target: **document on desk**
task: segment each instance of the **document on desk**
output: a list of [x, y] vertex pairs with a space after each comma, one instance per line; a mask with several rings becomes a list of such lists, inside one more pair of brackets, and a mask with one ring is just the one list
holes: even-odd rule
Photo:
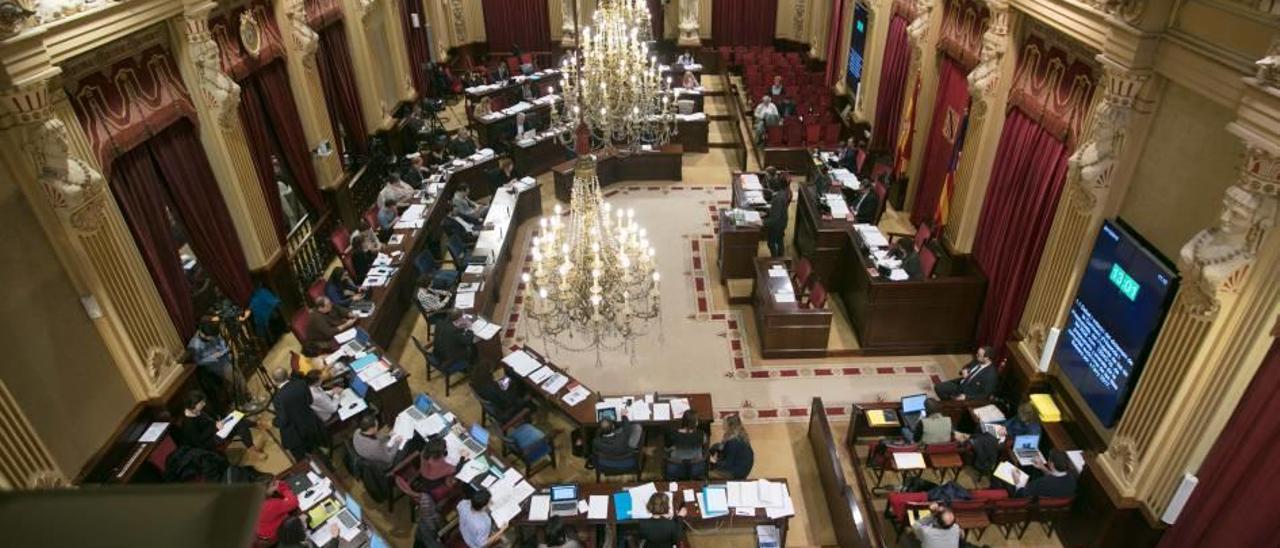
[[448, 428], [448, 424], [440, 414], [431, 414], [424, 419], [416, 423], [415, 430], [425, 439], [438, 434]]
[[505, 356], [502, 360], [507, 366], [511, 367], [514, 372], [520, 376], [527, 377], [542, 366], [538, 360], [528, 353], [523, 350], [519, 350]]
[[769, 277], [778, 277], [785, 278], [789, 277], [789, 273], [785, 266], [775, 264], [769, 268], [768, 273]]
[[546, 521], [549, 519], [550, 505], [550, 495], [536, 495], [531, 500], [528, 515], [528, 520], [533, 521]]
[[855, 228], [866, 244], [871, 247], [886, 247], [890, 244], [887, 239], [876, 225], [866, 224], [856, 224]]
[[756, 480], [758, 495], [758, 499], [761, 505], [765, 507], [771, 507], [780, 506], [783, 502], [784, 492], [782, 483], [774, 482], [764, 479]]
[[358, 377], [367, 383], [372, 383], [373, 380], [388, 373], [390, 370], [386, 363], [378, 360], [358, 370]]
[[1068, 450], [1066, 453], [1071, 463], [1073, 468], [1077, 474], [1082, 473], [1085, 466], [1084, 454], [1082, 450]]
[[528, 378], [533, 382], [540, 384], [556, 373], [549, 367], [544, 366], [535, 370], [528, 375]]
[[900, 268], [895, 268], [890, 271], [889, 278], [892, 281], [904, 281], [910, 278], [909, 274], [904, 270]]
[[763, 188], [757, 175], [752, 173], [742, 174], [740, 179], [742, 188], [745, 190], [762, 190]]
[[781, 504], [777, 506], [766, 506], [766, 516], [771, 519], [776, 519], [782, 517], [795, 516], [795, 511], [793, 502], [789, 494], [789, 490], [785, 484], [778, 483], [781, 489]]
[[222, 428], [217, 431], [217, 436], [222, 439], [226, 439], [244, 416], [244, 413], [240, 411], [232, 411], [229, 415], [222, 420]]
[[784, 290], [772, 292], [775, 302], [780, 303], [796, 303], [795, 292]]
[[561, 399], [569, 406], [575, 406], [584, 401], [590, 396], [591, 391], [581, 384], [577, 384], [566, 393]]
[[367, 408], [367, 403], [349, 387], [344, 389], [339, 398], [339, 404], [338, 415], [340, 420], [344, 421], [358, 414]]
[[569, 382], [569, 378], [561, 373], [555, 373], [540, 385], [542, 389], [549, 394], [555, 394]]
[[335, 342], [340, 345], [344, 344], [354, 339], [358, 332], [358, 328], [353, 327], [337, 334], [334, 337]]
[[473, 333], [482, 340], [491, 340], [500, 330], [500, 326], [481, 317], [477, 317], [470, 328]]
[[521, 506], [519, 502], [513, 503], [509, 502], [501, 506], [497, 506], [492, 509], [490, 513], [495, 523], [499, 528], [506, 527], [512, 519], [519, 515], [521, 510]]
[[643, 399], [633, 400], [628, 409], [628, 415], [630, 420], [635, 421], [647, 421], [652, 419], [652, 411], [650, 405]]
[[475, 292], [464, 292], [460, 291], [456, 293], [454, 307], [461, 310], [468, 310], [474, 307], [475, 301]]
[[609, 495], [590, 495], [587, 515], [587, 519], [594, 520], [603, 520], [608, 518], [609, 504]]
[[631, 518], [636, 519], [648, 519], [651, 515], [647, 510], [647, 504], [653, 494], [657, 493], [656, 485], [651, 482], [628, 489], [630, 495], [632, 506]]
[[671, 413], [672, 417], [682, 417], [685, 411], [686, 411], [691, 407], [687, 398], [673, 398], [669, 400], [671, 408]]
[[330, 480], [326, 478], [316, 483], [298, 495], [298, 504], [301, 511], [306, 512], [316, 504], [330, 496], [332, 493], [332, 485]]
[[397, 379], [395, 374], [388, 371], [387, 373], [376, 377], [369, 381], [368, 382], [369, 385], [376, 393], [395, 383]]
[[847, 217], [849, 212], [846, 202], [841, 194], [830, 193], [825, 195], [825, 202], [830, 209], [831, 215], [833, 219], [843, 219]]
[[898, 452], [893, 454], [895, 465], [898, 470], [922, 469], [926, 468], [926, 466], [923, 453], [918, 452]]
[[153, 422], [138, 439], [138, 443], [150, 443], [158, 441], [170, 424], [167, 422]]
[[715, 517], [727, 515], [729, 510], [726, 485], [710, 485], [704, 488], [700, 503], [703, 517]]
[[462, 466], [455, 475], [457, 479], [465, 483], [470, 483], [476, 478], [488, 471], [488, 466], [487, 459], [480, 457], [469, 461]]
[[1029, 478], [1027, 474], [1008, 461], [1003, 461], [994, 469], [993, 476], [1017, 488], [1025, 487]]
[[656, 403], [652, 405], [653, 417], [653, 421], [668, 421], [672, 419], [671, 407], [670, 403], [664, 403]]
[[408, 441], [414, 436], [416, 429], [416, 421], [406, 412], [402, 411], [395, 419], [392, 431], [392, 436], [401, 439], [398, 449], [402, 449]]

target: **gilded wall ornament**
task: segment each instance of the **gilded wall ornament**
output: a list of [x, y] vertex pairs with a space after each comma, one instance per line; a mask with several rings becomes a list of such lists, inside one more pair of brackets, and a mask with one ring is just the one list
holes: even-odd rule
[[246, 9], [241, 13], [239, 21], [239, 37], [244, 50], [252, 57], [256, 59], [260, 55], [262, 48], [262, 29], [252, 10]]

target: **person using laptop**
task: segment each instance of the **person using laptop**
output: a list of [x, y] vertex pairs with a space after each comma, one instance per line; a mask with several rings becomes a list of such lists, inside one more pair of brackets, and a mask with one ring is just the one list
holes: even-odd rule
[[992, 434], [1002, 440], [1015, 438], [1027, 435], [1040, 435], [1042, 431], [1037, 412], [1032, 404], [1028, 400], [1018, 407], [1016, 416], [997, 423], [991, 423], [989, 428]]
[[312, 397], [311, 408], [320, 420], [327, 423], [339, 412], [341, 395], [343, 388], [340, 384], [327, 389], [323, 388], [322, 375], [319, 369], [313, 369], [304, 374]]
[[1058, 449], [1052, 449], [1047, 461], [1039, 457], [1033, 462], [1033, 466], [1042, 473], [1039, 477], [1032, 479], [1022, 488], [1015, 491], [1013, 495], [1017, 497], [1039, 498], [1044, 497], [1052, 498], [1063, 497], [1071, 497], [1075, 495], [1077, 484], [1077, 478], [1072, 474], [1070, 460], [1066, 453]]
[[633, 424], [629, 420], [625, 409], [620, 422], [606, 418], [599, 422], [599, 429], [593, 441], [593, 452], [599, 454], [620, 455], [636, 449], [640, 441], [642, 430], [639, 425]]
[[900, 404], [900, 416], [901, 430], [903, 441], [908, 444], [914, 443], [920, 436], [920, 423], [926, 414], [925, 401], [928, 396], [922, 393], [901, 398]]
[[423, 483], [422, 488], [437, 501], [442, 501], [449, 497], [457, 484], [454, 474], [456, 473], [456, 466], [448, 462], [447, 455], [447, 444], [443, 438], [434, 437], [425, 443], [421, 456], [419, 468], [419, 476]]
[[380, 430], [378, 419], [374, 414], [370, 413], [361, 417], [359, 424], [359, 429], [353, 436], [352, 442], [355, 451], [360, 457], [373, 463], [381, 469], [388, 470], [395, 464], [401, 437], [390, 435], [384, 431]]
[[948, 380], [935, 384], [934, 391], [941, 400], [980, 400], [990, 398], [996, 389], [999, 378], [995, 366], [991, 360], [991, 348], [987, 346], [982, 346], [975, 352], [973, 360], [961, 369], [960, 378]]
[[938, 444], [952, 441], [953, 435], [953, 425], [950, 417], [942, 413], [940, 402], [936, 399], [930, 398], [925, 401], [925, 416], [921, 421], [921, 442], [925, 444]]
[[559, 516], [552, 516], [546, 523], [544, 531], [544, 541], [538, 545], [538, 548], [583, 548], [583, 544], [578, 540], [572, 529], [566, 527]]
[[325, 296], [338, 306], [350, 308], [355, 301], [362, 300], [365, 296], [360, 287], [355, 284], [343, 266], [339, 265], [334, 267], [329, 274], [324, 288]]

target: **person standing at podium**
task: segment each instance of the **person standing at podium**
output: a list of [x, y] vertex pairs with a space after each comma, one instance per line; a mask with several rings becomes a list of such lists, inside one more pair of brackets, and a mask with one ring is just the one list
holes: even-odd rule
[[767, 244], [772, 257], [780, 257], [784, 255], [785, 249], [785, 233], [788, 222], [788, 209], [791, 199], [789, 186], [781, 176], [770, 180], [766, 174], [766, 178], [770, 186], [767, 191], [771, 191], [772, 195], [769, 201], [769, 210], [763, 222], [764, 226], [767, 231]]

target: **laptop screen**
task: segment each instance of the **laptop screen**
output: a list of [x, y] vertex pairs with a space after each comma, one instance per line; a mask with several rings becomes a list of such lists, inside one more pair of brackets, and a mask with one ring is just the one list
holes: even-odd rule
[[925, 409], [925, 402], [928, 397], [924, 394], [918, 394], [916, 395], [908, 396], [901, 399], [902, 413], [909, 414], [923, 412]]
[[473, 424], [470, 428], [470, 436], [482, 445], [488, 445], [489, 437], [489, 432], [478, 424]]
[[1039, 439], [1039, 435], [1031, 434], [1025, 435], [1016, 436], [1014, 443], [1014, 449], [1038, 449]]
[[577, 489], [576, 485], [556, 485], [551, 487], [551, 499], [556, 502], [573, 500], [577, 500]]

